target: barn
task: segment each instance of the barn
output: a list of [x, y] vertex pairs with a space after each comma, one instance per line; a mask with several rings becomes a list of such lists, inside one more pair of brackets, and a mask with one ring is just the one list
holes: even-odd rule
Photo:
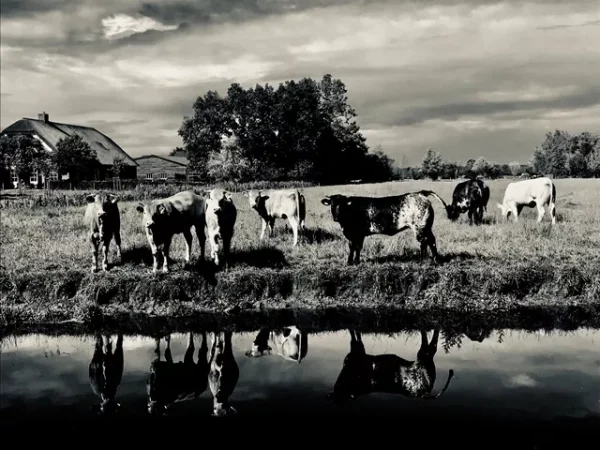
[[[96, 151], [100, 166], [95, 175], [96, 180], [104, 180], [111, 177], [111, 170], [115, 157], [122, 158], [124, 166], [120, 175], [121, 179], [137, 179], [137, 163], [113, 140], [95, 128], [70, 124], [51, 122], [48, 113], [44, 112], [39, 114], [37, 119], [23, 118], [7, 127], [0, 133], [10, 135], [30, 135], [39, 140], [47, 151], [56, 151], [56, 145], [61, 138], [66, 138], [76, 134], [89, 144], [92, 149]], [[29, 183], [34, 186], [43, 185], [45, 181], [43, 175], [33, 172], [30, 176]], [[11, 176], [11, 180], [16, 187], [17, 178], [14, 172]], [[58, 180], [57, 173], [50, 173], [50, 180]]]
[[161, 155], [151, 154], [142, 156], [134, 159], [138, 165], [138, 179], [148, 181], [196, 181], [198, 178], [195, 173], [189, 170], [189, 161], [184, 150], [179, 150], [170, 155]]

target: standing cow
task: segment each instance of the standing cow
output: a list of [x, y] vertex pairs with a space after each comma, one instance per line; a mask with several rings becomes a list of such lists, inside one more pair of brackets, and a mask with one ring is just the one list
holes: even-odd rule
[[232, 332], [229, 331], [225, 332], [213, 333], [211, 352], [210, 356], [209, 383], [210, 388], [213, 395], [213, 416], [220, 417], [234, 415], [237, 413], [236, 409], [229, 404], [229, 399], [237, 384], [239, 377], [239, 368], [233, 353], [232, 342]]
[[556, 223], [556, 209], [555, 205], [556, 199], [556, 189], [554, 184], [550, 178], [546, 177], [541, 177], [522, 181], [511, 182], [506, 188], [502, 204], [496, 203], [503, 217], [508, 220], [511, 213], [514, 217], [514, 222], [518, 222], [518, 217], [525, 206], [532, 208], [537, 206], [538, 214], [537, 223], [540, 223], [546, 211], [546, 208], [549, 208], [552, 221], [552, 225]]
[[438, 394], [432, 394], [436, 378], [436, 368], [433, 360], [437, 350], [439, 330], [435, 329], [430, 343], [426, 331], [421, 331], [421, 345], [417, 355], [417, 359], [413, 361], [406, 360], [394, 354], [387, 354], [371, 355], [366, 353], [360, 332], [349, 330], [351, 339], [349, 352], [344, 360], [342, 369], [337, 379], [332, 393], [327, 398], [339, 403], [354, 399], [358, 396], [373, 393], [401, 394], [407, 397], [426, 399], [437, 399], [446, 391], [455, 372], [450, 368], [446, 384]]
[[160, 340], [156, 339], [156, 359], [152, 362], [146, 385], [148, 402], [147, 407], [148, 413], [154, 415], [166, 415], [169, 408], [175, 403], [195, 399], [207, 389], [209, 364], [207, 359], [208, 349], [206, 338], [206, 333], [202, 333], [202, 344], [198, 351], [197, 362], [194, 362], [194, 353], [195, 349], [193, 333], [190, 332], [183, 362], [174, 363], [170, 347], [170, 335], [165, 338], [167, 346], [164, 353], [165, 361], [160, 360]]
[[182, 233], [185, 239], [187, 248], [185, 258], [186, 265], [190, 263], [192, 241], [191, 227], [194, 226], [199, 243], [202, 262], [205, 257], [205, 245], [206, 237], [205, 233], [206, 219], [205, 213], [206, 205], [204, 198], [190, 191], [184, 191], [164, 199], [153, 200], [145, 204], [141, 203], [136, 207], [137, 211], [143, 215], [143, 224], [145, 228], [148, 242], [151, 248], [153, 259], [153, 273], [158, 272], [158, 252], [162, 252], [163, 262], [163, 272], [168, 273], [168, 265], [169, 251], [173, 236]]
[[376, 197], [347, 196], [339, 194], [328, 196], [321, 200], [322, 204], [331, 207], [331, 213], [334, 221], [340, 224], [344, 235], [349, 241], [350, 253], [347, 261], [349, 265], [360, 262], [360, 253], [366, 236], [378, 234], [392, 236], [408, 228], [412, 230], [421, 248], [420, 261], [422, 262], [429, 245], [432, 255], [432, 261], [436, 264], [438, 255], [435, 236], [432, 231], [434, 220], [434, 211], [431, 203], [427, 197], [434, 196], [447, 208], [446, 202], [432, 191], [422, 191], [394, 196]]
[[271, 354], [274, 347], [275, 353], [288, 360], [296, 362], [300, 364], [306, 357], [308, 349], [308, 335], [295, 326], [290, 326], [276, 329], [262, 328], [257, 335], [250, 350], [246, 352], [246, 356], [251, 357], [259, 357]]
[[234, 233], [234, 228], [237, 216], [237, 210], [233, 202], [231, 193], [214, 189], [212, 190], [203, 192], [206, 198], [206, 224], [209, 243], [211, 247], [211, 257], [214, 263], [219, 267], [219, 241], [222, 241], [222, 247], [223, 261], [227, 269], [232, 238]]
[[117, 390], [122, 378], [124, 366], [123, 339], [123, 335], [119, 334], [117, 338], [116, 348], [113, 354], [112, 343], [110, 336], [106, 336], [106, 348], [101, 335], [96, 336], [94, 352], [92, 359], [89, 365], [89, 380], [93, 391], [100, 399], [100, 403], [93, 406], [93, 410], [100, 414], [108, 414], [116, 412], [120, 408], [120, 404], [115, 400]]
[[102, 246], [103, 258], [102, 267], [103, 271], [107, 271], [108, 267], [107, 257], [110, 244], [113, 236], [117, 247], [117, 257], [121, 259], [120, 213], [118, 206], [118, 196], [111, 194], [99, 193], [86, 196], [87, 204], [84, 217], [85, 224], [89, 227], [89, 233], [93, 256], [92, 273], [98, 271], [98, 251], [100, 246]]
[[273, 232], [275, 220], [279, 218], [288, 220], [294, 235], [293, 246], [297, 246], [299, 230], [305, 231], [306, 202], [305, 197], [297, 190], [272, 190], [265, 193], [261, 191], [255, 192], [251, 190], [243, 193], [247, 196], [251, 207], [256, 210], [261, 219], [262, 225], [260, 239], [264, 239], [265, 230], [268, 226], [269, 232], [269, 237], [273, 236]]
[[489, 188], [482, 179], [471, 179], [459, 183], [454, 189], [452, 201], [451, 205], [447, 205], [447, 214], [449, 219], [453, 221], [457, 220], [461, 214], [468, 212], [469, 222], [472, 226], [474, 218], [476, 224], [481, 224], [483, 219], [483, 213], [487, 210], [487, 206], [490, 196], [490, 192]]

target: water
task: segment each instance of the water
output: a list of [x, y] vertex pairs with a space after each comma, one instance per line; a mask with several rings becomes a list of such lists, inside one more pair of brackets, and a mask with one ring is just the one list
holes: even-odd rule
[[[600, 417], [600, 330], [579, 330], [571, 332], [531, 332], [504, 330], [494, 331], [480, 343], [463, 336], [458, 346], [441, 333], [433, 360], [436, 373], [433, 394], [443, 390], [450, 368], [455, 372], [447, 389], [438, 399], [427, 400], [395, 394], [375, 393], [356, 394], [352, 401], [336, 403], [326, 397], [333, 391], [350, 348], [351, 336], [349, 330], [306, 334], [293, 327], [287, 330], [288, 338], [282, 345], [284, 334], [279, 334], [278, 346], [271, 342], [272, 352], [259, 357], [247, 356], [258, 333], [235, 333], [231, 336], [232, 358], [225, 353], [216, 359], [223, 363], [217, 410], [210, 383], [206, 382], [206, 367], [199, 366], [186, 372], [180, 363], [178, 371], [157, 372], [157, 387], [193, 391], [195, 385], [206, 388], [198, 397], [176, 402], [168, 408], [168, 417], [210, 416], [216, 412], [237, 412], [234, 417], [271, 416], [389, 416], [479, 419], [524, 421], [530, 419], [552, 420], [561, 417]], [[89, 372], [97, 341], [95, 336], [50, 336], [40, 334], [6, 338], [2, 343], [1, 364], [1, 427], [37, 422], [67, 421], [71, 424], [90, 422], [107, 416], [113, 403], [108, 402], [103, 415], [97, 413], [100, 399], [91, 386]], [[124, 420], [128, 418], [149, 420], [146, 384], [151, 364], [155, 358], [156, 341], [153, 337], [123, 336], [123, 372], [113, 400], [121, 405], [114, 417]], [[403, 332], [395, 334], [361, 334], [362, 343], [367, 354], [395, 354], [410, 361], [416, 360], [422, 337], [420, 333]], [[357, 386], [360, 372], [368, 378], [373, 361], [360, 354], [360, 344], [356, 343], [353, 357], [335, 396], [346, 399], [352, 385]], [[172, 334], [170, 345], [173, 360], [182, 362], [190, 334]], [[402, 374], [413, 373], [412, 381], [405, 383], [410, 388], [419, 388], [418, 374], [426, 378], [428, 358], [425, 350], [420, 365], [412, 365]], [[378, 373], [393, 376], [396, 361], [383, 359], [377, 361]], [[201, 346], [201, 333], [195, 333], [194, 362]], [[160, 411], [163, 397], [155, 395], [154, 412]], [[165, 339], [160, 342], [161, 358], [164, 362]], [[118, 335], [112, 335], [113, 352], [117, 348]], [[209, 333], [206, 360], [210, 357], [211, 334]], [[300, 363], [293, 359], [298, 352], [303, 356]], [[434, 330], [428, 330], [427, 339], [431, 341]], [[236, 382], [234, 360], [239, 374]], [[421, 384], [426, 391], [426, 383], [422, 377]]]

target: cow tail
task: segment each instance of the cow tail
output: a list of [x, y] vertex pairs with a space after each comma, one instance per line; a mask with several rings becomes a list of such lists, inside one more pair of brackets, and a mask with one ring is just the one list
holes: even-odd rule
[[422, 190], [417, 192], [417, 194], [419, 194], [423, 195], [427, 197], [431, 196], [437, 198], [441, 203], [444, 207], [446, 209], [447, 209], [447, 205], [445, 201], [437, 194], [434, 192], [430, 190]]
[[295, 189], [294, 191], [297, 207], [297, 226], [299, 231], [300, 231], [301, 217], [301, 210], [300, 195], [298, 189]]
[[427, 394], [422, 397], [424, 399], [436, 399], [438, 398], [446, 391], [449, 386], [450, 382], [454, 375], [454, 371], [450, 368], [447, 380], [442, 390], [436, 394]]

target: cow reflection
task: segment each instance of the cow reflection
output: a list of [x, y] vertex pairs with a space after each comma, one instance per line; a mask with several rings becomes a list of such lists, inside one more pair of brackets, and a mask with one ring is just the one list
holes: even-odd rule
[[165, 361], [160, 360], [160, 339], [156, 339], [156, 359], [152, 362], [146, 384], [148, 400], [147, 407], [148, 413], [156, 415], [165, 415], [169, 407], [178, 402], [195, 399], [206, 390], [208, 382], [208, 363], [207, 359], [208, 347], [206, 339], [206, 333], [202, 333], [202, 342], [198, 352], [196, 364], [194, 360], [194, 335], [190, 332], [183, 362], [174, 363], [170, 347], [170, 336], [165, 337], [166, 347], [164, 354]]
[[213, 410], [213, 416], [221, 417], [233, 415], [237, 413], [236, 409], [229, 405], [229, 398], [235, 389], [239, 378], [239, 368], [234, 356], [231, 342], [232, 336], [232, 332], [220, 332], [218, 333], [213, 333], [210, 361], [209, 383], [213, 398], [214, 405]]
[[439, 330], [434, 331], [431, 342], [428, 342], [426, 331], [421, 331], [421, 345], [415, 361], [409, 361], [392, 354], [370, 355], [366, 353], [360, 332], [349, 330], [351, 338], [350, 351], [345, 358], [342, 369], [335, 384], [333, 392], [329, 394], [328, 398], [336, 402], [341, 402], [370, 393], [380, 393], [399, 394], [409, 397], [428, 399], [433, 399], [437, 398], [446, 391], [454, 374], [454, 370], [450, 370], [445, 387], [437, 394], [432, 394], [436, 378], [436, 368], [433, 360], [436, 353], [439, 335]]
[[286, 359], [300, 363], [306, 358], [308, 347], [308, 335], [295, 326], [280, 328], [276, 329], [262, 328], [257, 335], [250, 350], [246, 352], [246, 356], [253, 357], [258, 357], [266, 355], [270, 355], [274, 348], [275, 353]]
[[120, 333], [117, 338], [116, 348], [113, 354], [112, 341], [111, 336], [106, 336], [106, 347], [101, 335], [96, 335], [94, 353], [89, 366], [89, 378], [91, 386], [94, 392], [100, 399], [100, 403], [93, 406], [93, 411], [100, 414], [108, 414], [116, 412], [120, 408], [120, 404], [115, 400], [117, 390], [122, 378], [124, 366], [123, 341], [123, 337]]

